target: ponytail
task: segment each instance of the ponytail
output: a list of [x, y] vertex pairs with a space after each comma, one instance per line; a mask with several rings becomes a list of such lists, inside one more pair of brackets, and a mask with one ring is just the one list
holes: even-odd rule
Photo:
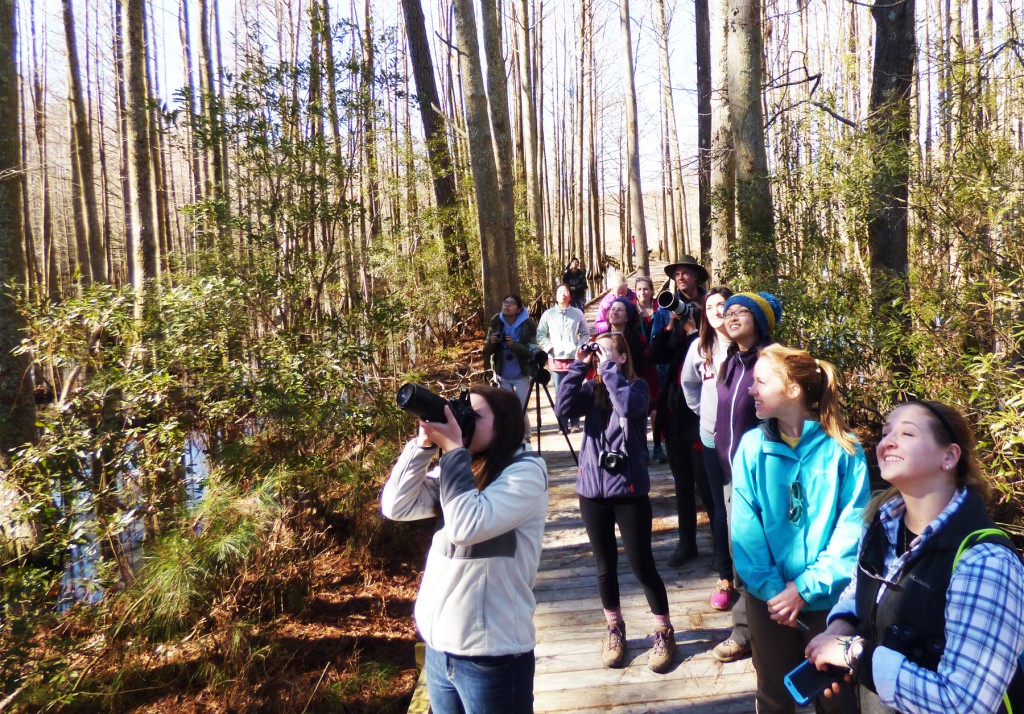
[[786, 384], [795, 384], [801, 388], [807, 410], [816, 415], [824, 432], [839, 443], [842, 449], [851, 455], [855, 453], [856, 437], [850, 433], [840, 410], [838, 372], [832, 363], [814, 358], [806, 351], [773, 344], [762, 349], [758, 358], [772, 362]]

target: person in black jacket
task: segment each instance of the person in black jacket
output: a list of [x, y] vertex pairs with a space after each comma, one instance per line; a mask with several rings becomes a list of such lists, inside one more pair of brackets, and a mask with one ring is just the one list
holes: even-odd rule
[[697, 313], [690, 311], [683, 317], [674, 312], [667, 326], [653, 336], [650, 354], [655, 363], [669, 363], [668, 375], [661, 394], [658, 412], [666, 418], [665, 433], [665, 446], [674, 482], [679, 526], [679, 542], [668, 562], [669, 567], [678, 567], [698, 556], [696, 541], [696, 500], [694, 490], [696, 484], [709, 517], [713, 522], [714, 507], [704, 465], [699, 434], [699, 417], [687, 406], [680, 380], [681, 369], [690, 343], [697, 339], [699, 333], [694, 318]]
[[581, 269], [579, 260], [575, 256], [572, 257], [561, 281], [569, 287], [571, 295], [571, 305], [578, 309], [583, 310], [585, 305], [588, 286], [586, 275], [583, 269]]

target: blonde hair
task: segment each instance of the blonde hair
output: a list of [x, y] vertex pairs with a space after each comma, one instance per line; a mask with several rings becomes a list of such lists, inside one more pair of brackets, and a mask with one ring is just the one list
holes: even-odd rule
[[795, 385], [800, 388], [807, 409], [816, 415], [825, 433], [836, 441], [849, 454], [854, 454], [858, 440], [848, 429], [839, 406], [838, 370], [827, 361], [815, 359], [808, 351], [771, 344], [760, 351], [758, 359], [768, 361], [782, 378], [785, 386]]
[[[907, 406], [916, 406], [927, 413], [928, 425], [934, 440], [941, 447], [945, 448], [955, 443], [960, 449], [960, 455], [953, 475], [957, 488], [971, 488], [977, 491], [985, 501], [990, 500], [992, 492], [991, 485], [984, 475], [976, 450], [976, 440], [973, 429], [964, 415], [956, 409], [942, 402], [927, 400], [910, 400], [895, 407], [890, 413]], [[872, 497], [865, 511], [865, 518], [869, 523], [873, 520], [881, 505], [898, 494], [899, 490], [895, 485], [890, 487]]]

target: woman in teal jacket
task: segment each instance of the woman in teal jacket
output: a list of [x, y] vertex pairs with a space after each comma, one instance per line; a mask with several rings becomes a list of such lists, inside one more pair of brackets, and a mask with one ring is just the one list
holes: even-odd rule
[[[735, 568], [744, 584], [754, 666], [757, 673], [757, 708], [759, 712], [795, 712], [795, 704], [782, 681], [785, 674], [803, 661], [807, 642], [825, 629], [828, 613], [849, 583], [856, 564], [856, 552], [869, 493], [869, 485], [864, 451], [848, 431], [839, 411], [837, 375], [833, 365], [815, 359], [805, 351], [773, 345], [762, 350], [754, 369], [754, 381], [750, 391], [758, 417], [766, 421], [743, 437], [733, 462], [733, 501], [731, 528]], [[826, 710], [837, 710], [839, 702], [822, 698], [821, 703]]]

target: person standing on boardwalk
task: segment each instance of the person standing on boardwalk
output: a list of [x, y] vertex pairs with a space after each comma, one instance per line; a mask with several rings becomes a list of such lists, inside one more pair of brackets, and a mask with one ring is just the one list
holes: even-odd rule
[[687, 405], [681, 382], [683, 362], [691, 343], [697, 340], [706, 291], [700, 287], [708, 278], [708, 272], [690, 256], [683, 256], [681, 262], [666, 267], [666, 273], [676, 280], [676, 296], [681, 304], [670, 312], [667, 324], [654, 334], [651, 351], [652, 360], [669, 365], [654, 430], [664, 429], [666, 454], [674, 482], [678, 519], [678, 545], [668, 559], [669, 567], [679, 567], [697, 557], [697, 509], [695, 486], [710, 518], [714, 522], [714, 505], [708, 486], [699, 437], [699, 419]]
[[[576, 485], [582, 519], [596, 560], [598, 589], [607, 623], [607, 631], [602, 640], [602, 656], [605, 667], [619, 668], [625, 664], [626, 640], [617, 573], [618, 553], [615, 530], [617, 524], [629, 564], [643, 588], [654, 619], [653, 645], [647, 664], [653, 672], [665, 673], [671, 666], [676, 646], [670, 617], [666, 588], [656, 568], [652, 550], [652, 508], [649, 496], [650, 480], [645, 456], [646, 428], [649, 394], [646, 382], [637, 376], [625, 338], [621, 334], [605, 333], [596, 338], [597, 352], [581, 349], [558, 389], [555, 412], [564, 420], [586, 414]], [[597, 376], [591, 381], [586, 378], [596, 360]]]
[[524, 407], [529, 395], [530, 378], [536, 366], [531, 355], [530, 345], [536, 345], [537, 324], [532, 320], [519, 295], [509, 294], [503, 299], [501, 311], [491, 318], [483, 349], [483, 356], [486, 364], [492, 369], [494, 378], [500, 387], [514, 392]]
[[[762, 714], [791, 714], [797, 708], [783, 681], [785, 675], [804, 660], [804, 650], [811, 638], [825, 630], [828, 611], [837, 603], [854, 570], [863, 514], [870, 493], [864, 450], [847, 428], [840, 411], [838, 376], [834, 366], [803, 351], [773, 344], [760, 351], [750, 392], [761, 426], [743, 435], [733, 462], [732, 544], [736, 570], [743, 583], [757, 685], [757, 711]], [[826, 699], [820, 708], [838, 712], [838, 702]]]
[[[549, 355], [548, 367], [553, 377], [556, 391], [561, 380], [574, 360], [578, 348], [589, 340], [590, 330], [584, 313], [571, 305], [571, 293], [567, 285], [561, 283], [556, 290], [555, 305], [543, 313], [537, 327], [537, 342]], [[569, 427], [574, 430], [580, 430], [579, 417], [569, 422]]]
[[585, 271], [581, 269], [579, 260], [574, 255], [571, 259], [561, 281], [568, 286], [571, 294], [571, 303], [573, 307], [582, 311], [585, 307], [588, 285]]
[[[850, 668], [852, 683], [841, 682], [825, 694], [851, 692], [859, 712], [981, 713], [1019, 711], [1024, 703], [1024, 677], [1018, 663], [1024, 648], [1024, 567], [1011, 541], [996, 527], [985, 507], [991, 490], [977, 458], [974, 431], [961, 413], [942, 402], [920, 400], [903, 403], [889, 414], [876, 449], [881, 477], [891, 485], [869, 503], [854, 579], [830, 613], [828, 628], [806, 646], [806, 657], [820, 669], [830, 665]], [[850, 696], [841, 696], [845, 707]]]
[[[758, 424], [754, 402], [748, 391], [753, 382], [753, 369], [761, 349], [773, 343], [772, 335], [777, 324], [782, 319], [782, 305], [778, 298], [769, 293], [736, 293], [725, 302], [723, 316], [727, 333], [733, 344], [728, 348], [726, 360], [719, 371], [717, 390], [718, 401], [715, 425], [715, 448], [723, 474], [723, 483], [732, 483], [732, 461], [742, 436]], [[718, 661], [729, 662], [745, 658], [751, 655], [749, 630], [747, 624], [745, 599], [740, 598], [732, 610], [733, 629], [728, 638], [714, 648], [713, 655]], [[727, 490], [726, 507], [731, 508], [731, 497]]]
[[714, 442], [714, 434], [717, 411], [717, 376], [724, 362], [728, 348], [732, 343], [725, 328], [724, 303], [733, 293], [728, 287], [721, 286], [710, 289], [705, 301], [699, 338], [691, 343], [684, 361], [681, 377], [682, 386], [687, 405], [699, 418], [699, 437], [703, 447], [702, 454], [713, 510], [710, 514], [714, 549], [714, 566], [718, 573], [719, 579], [710, 597], [710, 605], [718, 611], [731, 610], [740, 596], [735, 588], [725, 493], [727, 488], [731, 491], [731, 484], [726, 484]]
[[[515, 394], [486, 385], [473, 385], [469, 397], [476, 421], [472, 436], [466, 444], [461, 428], [446, 405], [444, 423], [420, 422], [419, 436], [407, 444], [392, 471], [381, 497], [382, 514], [391, 519], [405, 521], [442, 516], [431, 545], [415, 607], [415, 623], [427, 646], [425, 668], [431, 710], [437, 714], [472, 712], [507, 712], [526, 714], [533, 712], [534, 650], [536, 637], [533, 619], [536, 604], [533, 589], [538, 569], [548, 504], [546, 463], [524, 443], [524, 419]], [[437, 467], [427, 471], [437, 446], [445, 451]]]

